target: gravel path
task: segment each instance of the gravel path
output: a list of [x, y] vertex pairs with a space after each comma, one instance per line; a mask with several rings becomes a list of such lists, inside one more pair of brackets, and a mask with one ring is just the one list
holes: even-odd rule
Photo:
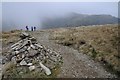
[[113, 75], [108, 72], [98, 63], [89, 58], [87, 55], [80, 53], [76, 50], [75, 49], [60, 45], [54, 43], [53, 41], [49, 40], [49, 35], [52, 35], [50, 34], [51, 32], [49, 31], [38, 31], [30, 33], [32, 35], [36, 38], [37, 38], [38, 42], [43, 45], [51, 49], [57, 51], [55, 52], [59, 52], [62, 55], [63, 59], [63, 65], [62, 65], [60, 74], [58, 75], [58, 79], [59, 77], [62, 78], [60, 77], [67, 78], [75, 78], [73, 77], [80, 78], [111, 78], [116, 76], [114, 75]]

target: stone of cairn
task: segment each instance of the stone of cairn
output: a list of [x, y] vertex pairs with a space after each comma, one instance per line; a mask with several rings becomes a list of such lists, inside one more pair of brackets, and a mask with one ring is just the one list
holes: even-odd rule
[[20, 36], [21, 40], [11, 46], [11, 51], [10, 49], [9, 53], [6, 57], [7, 61], [13, 61], [15, 65], [16, 64], [18, 66], [26, 66], [28, 67], [30, 71], [32, 71], [36, 69], [37, 69], [37, 67], [41, 68], [45, 73], [47, 75], [48, 75], [52, 74], [51, 69], [55, 68], [55, 66], [61, 64], [62, 60], [62, 58], [60, 54], [56, 52], [51, 50], [52, 49], [47, 49], [45, 46], [41, 45], [38, 44], [36, 39], [33, 37], [32, 37], [28, 34], [24, 32], [22, 32]]

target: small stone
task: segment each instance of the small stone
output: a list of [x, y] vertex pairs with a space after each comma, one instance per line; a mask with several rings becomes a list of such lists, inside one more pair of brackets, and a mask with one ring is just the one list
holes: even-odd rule
[[31, 48], [32, 47], [28, 47], [27, 50], [30, 50]]
[[23, 74], [23, 72], [18, 73], [21, 74]]
[[36, 46], [42, 49], [44, 47], [42, 46], [37, 44], [33, 44]]
[[20, 63], [21, 66], [26, 65], [27, 65], [26, 61], [22, 60]]
[[22, 54], [22, 58], [26, 57], [24, 56], [26, 55]]
[[38, 41], [33, 37], [29, 40], [31, 40], [32, 44], [34, 44]]
[[30, 66], [29, 69], [31, 71], [33, 71], [35, 68], [35, 66]]
[[19, 52], [20, 51], [15, 51], [15, 54], [18, 54]]
[[50, 56], [46, 56], [47, 60], [49, 57]]
[[13, 63], [16, 64], [16, 58], [14, 57], [12, 57], [11, 61], [15, 62]]
[[28, 63], [32, 63], [32, 59], [31, 59], [27, 57], [26, 56], [24, 60]]
[[30, 35], [24, 32], [22, 32], [20, 36], [22, 40], [23, 39], [24, 39], [30, 36]]
[[35, 50], [29, 50], [29, 52], [28, 56], [31, 57], [35, 56], [35, 55], [39, 53]]
[[40, 63], [41, 68], [43, 68], [44, 72], [45, 70], [46, 75], [50, 75], [51, 73], [50, 69], [44, 65], [40, 62], [39, 65]]
[[31, 66], [32, 66], [32, 63], [29, 63], [26, 65]]
[[16, 58], [16, 62], [18, 63], [22, 61], [22, 59], [21, 55], [17, 55]]
[[34, 49], [35, 49], [35, 46], [31, 44], [30, 47]]

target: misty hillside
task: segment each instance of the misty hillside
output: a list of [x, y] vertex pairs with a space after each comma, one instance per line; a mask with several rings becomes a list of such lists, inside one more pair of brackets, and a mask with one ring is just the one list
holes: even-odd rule
[[80, 26], [95, 25], [110, 24], [114, 24], [117, 23], [118, 20], [119, 19], [110, 15], [92, 15], [82, 14], [74, 13], [70, 13], [69, 15], [59, 18], [47, 19], [43, 20], [42, 24], [43, 28], [49, 28], [60, 27], [64, 27], [71, 26], [72, 27], [76, 26]]

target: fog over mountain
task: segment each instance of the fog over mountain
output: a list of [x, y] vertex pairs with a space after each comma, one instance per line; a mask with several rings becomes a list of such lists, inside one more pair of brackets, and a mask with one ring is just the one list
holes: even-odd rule
[[51, 28], [66, 27], [72, 27], [81, 26], [96, 25], [110, 24], [114, 24], [118, 23], [118, 18], [115, 17], [110, 15], [93, 15], [81, 14], [75, 13], [71, 13], [68, 15], [63, 17], [57, 18], [47, 19], [43, 20], [42, 24], [43, 28]]
[[[53, 24], [53, 23], [60, 27], [61, 26], [66, 25], [70, 24], [69, 23], [73, 25], [73, 24], [77, 26], [78, 24], [81, 25], [79, 22], [80, 20], [84, 21], [83, 18], [84, 17], [85, 21], [86, 19], [88, 24], [89, 19], [93, 18], [94, 17], [92, 16], [86, 17], [86, 14], [91, 15], [96, 15], [94, 18], [96, 17], [97, 19], [100, 18], [100, 21], [102, 17], [98, 16], [100, 17], [96, 16], [99, 15], [106, 16], [110, 15], [112, 16], [108, 16], [113, 18], [113, 16], [118, 17], [118, 3], [116, 2], [3, 2], [2, 5], [2, 27], [3, 31], [11, 30], [16, 29], [25, 29], [26, 24], [28, 27], [35, 26], [38, 28], [36, 29], [49, 28], [48, 25], [49, 22]], [[58, 20], [55, 22], [53, 21]], [[65, 20], [62, 20], [63, 18]], [[61, 23], [65, 22], [64, 23], [64, 24]], [[58, 21], [60, 21], [61, 19], [61, 22]], [[73, 14], [74, 13], [76, 14]], [[107, 21], [107, 18], [106, 19]]]

